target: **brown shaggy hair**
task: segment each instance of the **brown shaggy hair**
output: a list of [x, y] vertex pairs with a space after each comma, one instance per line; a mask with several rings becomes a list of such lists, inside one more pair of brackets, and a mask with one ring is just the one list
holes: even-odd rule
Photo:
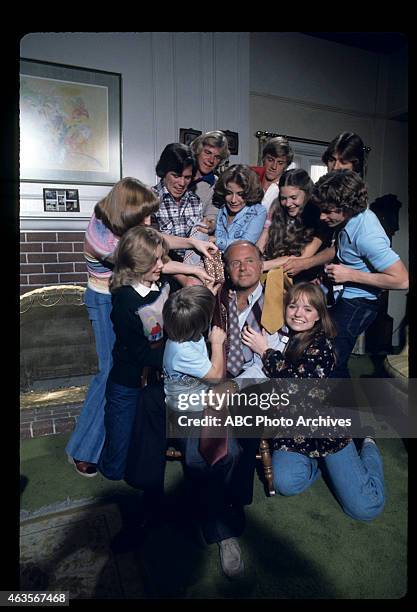
[[370, 147], [365, 147], [363, 142], [358, 134], [347, 132], [343, 132], [333, 139], [322, 156], [322, 161], [327, 165], [330, 158], [335, 156], [336, 153], [344, 163], [348, 162], [352, 162], [352, 169], [363, 177], [365, 168], [366, 154], [370, 152]]
[[293, 160], [293, 152], [291, 147], [287, 138], [283, 136], [278, 136], [272, 138], [268, 140], [263, 148], [262, 153], [262, 159], [264, 160], [267, 155], [274, 157], [285, 157], [287, 164], [287, 168]]
[[115, 251], [115, 263], [111, 279], [109, 285], [112, 292], [124, 285], [130, 285], [141, 281], [142, 276], [154, 266], [157, 260], [156, 251], [159, 245], [163, 250], [162, 259], [165, 263], [167, 260], [168, 247], [162, 235], [154, 229], [147, 226], [135, 226], [127, 231], [120, 240]]
[[159, 199], [151, 189], [136, 178], [126, 177], [116, 183], [109, 193], [95, 205], [94, 212], [96, 217], [101, 220], [106, 227], [116, 236], [121, 236], [130, 228], [142, 224], [145, 218], [156, 212], [159, 207]]
[[316, 309], [320, 318], [315, 324], [312, 329], [291, 335], [285, 354], [286, 358], [293, 362], [298, 361], [311, 343], [315, 335], [321, 332], [329, 341], [336, 337], [337, 332], [334, 324], [328, 312], [325, 295], [319, 286], [308, 282], [303, 282], [292, 286], [286, 293], [284, 297], [284, 303], [285, 311], [289, 304], [296, 302], [300, 296], [304, 297], [310, 305]]
[[327, 212], [331, 210], [337, 209], [345, 213], [349, 219], [366, 210], [368, 203], [368, 195], [366, 186], [360, 175], [351, 170], [337, 170], [321, 176], [315, 185], [312, 196], [312, 200], [319, 208], [321, 212]]
[[301, 215], [298, 215], [293, 219], [289, 217], [281, 205], [278, 202], [274, 208], [270, 227], [268, 233], [268, 240], [264, 252], [264, 259], [269, 260], [284, 256], [300, 256], [305, 246], [313, 240], [314, 232], [314, 228], [306, 228]]
[[190, 286], [181, 289], [170, 295], [163, 308], [164, 329], [168, 337], [172, 340], [177, 342], [198, 341], [209, 326], [213, 314], [215, 303], [215, 298], [212, 292], [204, 286]]
[[228, 183], [233, 182], [240, 186], [243, 191], [243, 198], [247, 206], [253, 205], [260, 202], [263, 198], [264, 193], [257, 174], [248, 165], [236, 164], [226, 170], [220, 177], [215, 186], [214, 191], [213, 202], [219, 207], [224, 206], [226, 202], [225, 198], [227, 194], [227, 187]]

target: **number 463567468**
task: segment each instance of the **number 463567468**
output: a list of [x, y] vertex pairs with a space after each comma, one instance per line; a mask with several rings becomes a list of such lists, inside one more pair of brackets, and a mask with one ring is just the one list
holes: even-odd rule
[[36, 592], [22, 591], [20, 592], [4, 592], [0, 594], [4, 596], [0, 598], [0, 605], [21, 604], [36, 604], [45, 605], [58, 604], [69, 605], [69, 596], [68, 592]]

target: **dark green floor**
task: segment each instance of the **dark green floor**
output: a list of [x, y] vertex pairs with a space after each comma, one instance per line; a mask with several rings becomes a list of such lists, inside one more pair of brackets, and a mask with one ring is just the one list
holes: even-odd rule
[[[241, 543], [246, 569], [244, 578], [234, 582], [227, 579], [220, 570], [217, 547], [205, 545], [194, 528], [184, 518], [185, 510], [181, 506], [183, 480], [180, 462], [168, 462], [166, 474], [168, 517], [165, 525], [149, 534], [144, 544], [127, 555], [116, 555], [108, 550], [107, 570], [116, 567], [125, 598], [157, 597], [182, 598], [363, 599], [399, 599], [407, 592], [407, 553], [408, 455], [402, 439], [378, 440], [384, 461], [387, 501], [383, 513], [371, 523], [356, 522], [345, 515], [323, 481], [319, 480], [303, 494], [290, 498], [279, 497], [267, 498], [259, 478], [255, 478], [253, 504], [246, 509], [247, 525]], [[67, 508], [86, 507], [91, 519], [80, 541], [97, 540], [94, 519], [99, 520], [100, 508], [112, 507], [121, 520], [141, 505], [141, 494], [123, 483], [106, 481], [101, 475], [91, 479], [81, 478], [67, 462], [64, 449], [70, 435], [55, 435], [24, 441], [21, 445], [21, 470], [22, 480], [21, 507], [22, 525], [31, 525], [39, 517], [62, 517]], [[378, 375], [381, 359], [372, 360], [365, 356], [352, 356], [349, 365], [353, 377]], [[99, 597], [105, 586], [103, 576], [111, 576], [103, 570], [92, 587], [90, 597]], [[63, 548], [83, 561], [82, 551], [77, 550], [77, 541], [71, 542], [73, 534], [69, 533]], [[50, 561], [51, 573], [55, 562], [54, 557]], [[114, 536], [109, 529], [109, 542]]]
[[[406, 593], [407, 515], [407, 454], [402, 440], [379, 440], [384, 459], [387, 493], [387, 502], [383, 514], [371, 523], [356, 522], [344, 515], [323, 481], [318, 481], [305, 493], [293, 498], [266, 498], [259, 478], [255, 479], [254, 502], [247, 510], [247, 528], [241, 542], [246, 565], [246, 577], [234, 583], [226, 579], [219, 568], [217, 546], [203, 546], [194, 532], [173, 516], [172, 522], [150, 536], [145, 547], [137, 552], [129, 563], [131, 588], [125, 584], [126, 597], [235, 598], [382, 598], [400, 598]], [[25, 485], [21, 498], [22, 517], [39, 515], [87, 500], [117, 503], [121, 512], [130, 505], [137, 505], [140, 495], [125, 484], [107, 481], [100, 475], [92, 479], [80, 478], [67, 462], [64, 449], [69, 435], [56, 435], [21, 442], [21, 471]], [[167, 469], [166, 486], [169, 502], [174, 509], [182, 484], [182, 474], [179, 462], [169, 462]]]

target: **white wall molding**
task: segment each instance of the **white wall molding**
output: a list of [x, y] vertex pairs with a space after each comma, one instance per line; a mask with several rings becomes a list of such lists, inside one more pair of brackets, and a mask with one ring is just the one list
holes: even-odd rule
[[286, 97], [254, 91], [250, 91], [250, 96], [259, 96], [259, 97], [271, 99], [288, 104], [320, 110], [328, 112], [333, 112], [354, 117], [359, 117], [364, 118], [375, 119], [377, 118], [386, 120], [391, 118], [388, 115], [380, 113], [374, 114], [347, 109], [341, 107], [326, 105], [319, 103], [315, 103], [299, 99]]
[[53, 232], [68, 231], [85, 231], [91, 216], [81, 216], [72, 219], [64, 218], [60, 218], [57, 216], [39, 217], [39, 215], [22, 215], [20, 218], [20, 232], [29, 231], [49, 231]]

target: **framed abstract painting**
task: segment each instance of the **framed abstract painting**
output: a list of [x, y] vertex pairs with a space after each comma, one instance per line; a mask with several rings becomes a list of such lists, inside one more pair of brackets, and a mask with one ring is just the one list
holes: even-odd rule
[[121, 74], [24, 59], [20, 59], [20, 181], [39, 182], [112, 185], [121, 178]]

